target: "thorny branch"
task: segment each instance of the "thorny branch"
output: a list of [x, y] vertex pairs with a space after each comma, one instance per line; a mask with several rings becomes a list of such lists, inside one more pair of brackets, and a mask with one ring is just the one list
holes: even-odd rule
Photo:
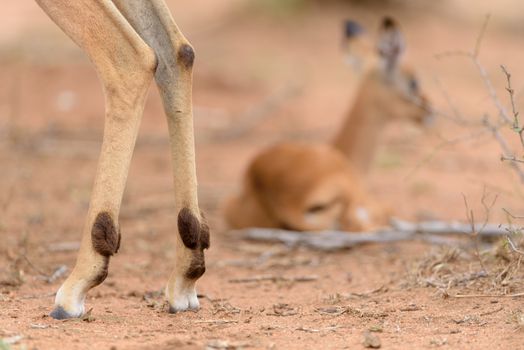
[[[437, 59], [453, 56], [459, 56], [469, 58], [476, 68], [488, 92], [488, 93], [498, 112], [499, 122], [495, 123], [485, 114], [481, 119], [483, 127], [490, 132], [499, 145], [502, 151], [501, 160], [510, 162], [512, 168], [518, 176], [521, 182], [524, 183], [524, 171], [521, 166], [524, 160], [517, 158], [500, 131], [502, 127], [509, 127], [518, 134], [521, 145], [524, 150], [524, 126], [521, 125], [515, 102], [515, 92], [511, 83], [511, 75], [505, 66], [501, 65], [502, 71], [505, 75], [507, 83], [506, 90], [509, 94], [512, 111], [510, 115], [499, 97], [491, 81], [485, 68], [480, 61], [479, 56], [481, 45], [491, 16], [487, 15], [475, 43], [473, 50], [469, 51], [451, 51], [436, 55]], [[464, 127], [468, 125], [463, 121], [467, 119], [461, 116], [458, 109], [453, 104], [448, 94], [444, 92], [444, 96], [453, 113], [453, 120]]]
[[511, 213], [508, 209], [504, 208], [501, 209], [510, 217], [514, 219], [524, 219], [524, 216], [518, 216]]
[[491, 210], [494, 206], [498, 198], [498, 195], [495, 195], [493, 199], [489, 204], [487, 201], [488, 195], [486, 192], [486, 187], [484, 187], [483, 192], [481, 199], [481, 202], [484, 209], [485, 215], [484, 221], [479, 230], [477, 230], [477, 226], [475, 224], [474, 213], [472, 209], [470, 209], [466, 195], [462, 194], [466, 210], [466, 216], [471, 227], [471, 231], [475, 244], [475, 250], [477, 258], [484, 272], [488, 273], [487, 269], [486, 269], [481, 256], [479, 246], [479, 234], [484, 230], [487, 225], [489, 221]]
[[453, 139], [444, 139], [428, 154], [417, 163], [410, 171], [405, 177], [405, 181], [410, 178], [419, 170], [425, 165], [432, 161], [439, 152], [448, 147], [470, 140], [474, 140], [479, 138], [488, 133], [488, 130], [480, 130], [464, 136], [460, 136]]
[[514, 97], [515, 92], [511, 85], [511, 75], [503, 64], [501, 68], [506, 77], [507, 84], [506, 89], [509, 95], [512, 109], [513, 119], [514, 117], [513, 124], [513, 129], [518, 132], [521, 144], [524, 148], [524, 141], [523, 134], [524, 128], [520, 126], [519, 113], [516, 109]]
[[451, 111], [451, 114], [444, 112], [446, 111], [438, 110], [433, 107], [433, 111], [435, 114], [450, 120], [457, 124], [461, 125], [466, 127], [474, 124], [469, 120], [464, 117], [458, 108], [453, 101], [451, 97], [448, 92], [439, 79], [435, 77], [435, 82], [440, 92], [443, 96], [447, 104]]
[[[513, 121], [512, 129], [517, 133], [522, 147], [524, 150], [524, 126], [521, 125], [519, 118], [519, 113], [516, 108], [515, 101], [515, 92], [511, 84], [511, 75], [504, 65], [501, 65], [501, 68], [506, 77], [507, 84], [506, 89], [509, 95], [511, 107], [512, 107]], [[524, 159], [519, 159], [514, 156], [506, 157], [502, 156], [501, 159], [503, 161], [509, 161], [512, 163], [524, 163]]]
[[475, 45], [472, 51], [451, 51], [442, 53], [435, 56], [438, 59], [456, 56], [460, 56], [469, 58], [477, 69], [482, 79], [490, 97], [494, 103], [502, 120], [507, 123], [511, 123], [511, 120], [506, 109], [501, 102], [495, 89], [488, 75], [486, 70], [480, 61], [479, 56], [482, 41], [491, 15], [487, 15], [479, 33], [477, 37]]
[[475, 46], [473, 51], [473, 55], [476, 57], [478, 57], [480, 50], [481, 45], [483, 37], [484, 37], [491, 15], [489, 14], [487, 14], [484, 21], [476, 41]]
[[517, 159], [514, 155], [513, 157], [509, 157], [501, 156], [501, 161], [508, 161], [520, 163], [524, 163], [524, 159]]
[[[495, 139], [498, 143], [502, 151], [501, 160], [508, 159], [512, 159], [516, 158], [516, 157], [511, 150], [506, 140], [502, 135], [499, 130], [501, 126], [499, 125], [493, 125], [490, 121], [487, 116], [484, 116], [483, 123], [486, 129], [490, 131]], [[518, 162], [509, 162], [510, 165], [514, 170], [519, 177], [522, 183], [524, 183], [524, 170], [519, 166]]]
[[507, 238], [506, 239], [513, 251], [521, 255], [524, 255], [524, 251], [518, 248], [516, 244], [513, 241], [509, 235], [505, 237]]
[[[506, 242], [507, 240], [508, 244], [513, 251], [521, 255], [524, 255], [524, 251], [517, 247], [519, 246], [514, 242], [510, 236], [511, 235], [507, 235], [506, 238]], [[524, 219], [524, 216], [518, 216], [513, 214], [508, 210], [506, 208], [502, 208], [503, 212], [504, 211], [508, 217], [508, 221], [511, 223], [510, 217], [512, 219], [518, 219], [516, 220]], [[508, 229], [508, 233], [512, 234], [520, 232], [520, 230], [516, 230]]]

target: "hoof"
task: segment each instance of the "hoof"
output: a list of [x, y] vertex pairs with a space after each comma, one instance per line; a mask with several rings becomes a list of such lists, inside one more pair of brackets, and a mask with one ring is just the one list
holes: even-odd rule
[[54, 310], [50, 313], [50, 316], [55, 319], [60, 320], [68, 319], [73, 318], [78, 318], [79, 316], [72, 315], [67, 312], [62, 306], [56, 306]]
[[169, 313], [175, 314], [176, 313], [186, 311], [195, 311], [200, 308], [199, 303], [196, 292], [191, 292], [183, 295], [178, 296], [173, 304], [169, 303]]

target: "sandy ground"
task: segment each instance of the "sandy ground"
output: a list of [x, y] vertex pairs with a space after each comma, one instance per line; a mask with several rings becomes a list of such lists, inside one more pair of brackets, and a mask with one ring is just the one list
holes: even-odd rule
[[[439, 347], [454, 349], [524, 349], [522, 298], [510, 296], [524, 291], [519, 255], [498, 243], [480, 245], [481, 260], [468, 239], [456, 248], [412, 242], [365, 246], [333, 253], [247, 242], [225, 229], [221, 212], [224, 199], [238, 189], [247, 162], [261, 148], [281, 140], [298, 139], [316, 141], [330, 140], [352, 102], [359, 78], [343, 63], [339, 33], [342, 18], [357, 18], [372, 30], [384, 13], [394, 14], [402, 23], [408, 45], [407, 61], [418, 71], [424, 89], [438, 109], [451, 113], [442, 89], [467, 118], [479, 121], [484, 113], [495, 115], [496, 110], [473, 64], [459, 56], [436, 60], [435, 53], [473, 48], [486, 11], [492, 13], [479, 56], [504, 104], [508, 104], [500, 63], [512, 71], [518, 107], [522, 106], [520, 95], [524, 90], [522, 3], [506, 0], [493, 7], [466, 0], [429, 8], [419, 5], [372, 9], [329, 2], [291, 12], [277, 2], [180, 0], [168, 2], [179, 24], [197, 50], [194, 93], [197, 160], [201, 206], [208, 214], [213, 233], [207, 272], [198, 284], [202, 310], [169, 316], [160, 293], [170, 271], [175, 220], [166, 125], [157, 91], [152, 88], [131, 168], [120, 221], [123, 233], [122, 251], [112, 261], [108, 280], [89, 294], [87, 307], [92, 313], [83, 320], [55, 321], [48, 317], [54, 294], [64, 277], [45, 281], [60, 266], [72, 267], [92, 185], [103, 127], [103, 98], [94, 70], [80, 52], [54, 27], [33, 2], [9, 2], [0, 14], [0, 273], [0, 337], [14, 349], [143, 349], [200, 348], [229, 349], [362, 348], [366, 332], [380, 339], [383, 349], [415, 349]], [[466, 220], [463, 193], [480, 222], [486, 217], [481, 201], [483, 194], [498, 200], [490, 211], [489, 222], [506, 223], [503, 207], [518, 215], [524, 213], [522, 185], [509, 167], [499, 161], [500, 148], [490, 135], [468, 137], [479, 130], [440, 118], [429, 131], [405, 124], [388, 125], [368, 183], [372, 193], [404, 219]], [[225, 137], [231, 128], [241, 127], [250, 113], [264, 107], [272, 95], [281, 101], [250, 129], [234, 137]], [[517, 146], [514, 135], [506, 134], [512, 146]]]

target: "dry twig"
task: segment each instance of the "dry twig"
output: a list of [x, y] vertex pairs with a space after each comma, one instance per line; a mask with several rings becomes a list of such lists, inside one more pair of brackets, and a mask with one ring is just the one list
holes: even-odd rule
[[303, 331], [309, 333], [319, 333], [325, 331], [335, 331], [341, 327], [339, 326], [332, 326], [319, 329], [310, 328], [302, 326], [295, 329], [298, 331]]
[[513, 130], [517, 132], [522, 146], [524, 149], [524, 127], [520, 126], [519, 113], [516, 109], [516, 106], [514, 98], [515, 93], [512, 87], [511, 82], [511, 75], [503, 64], [501, 68], [506, 77], [507, 84], [506, 91], [508, 92], [512, 109], [513, 119]]
[[509, 245], [513, 251], [521, 255], [524, 255], [524, 251], [518, 248], [509, 235], [505, 237]]
[[[524, 184], [524, 171], [521, 166], [524, 161], [515, 156], [508, 143], [500, 132], [500, 128], [508, 126], [518, 134], [522, 146], [524, 149], [524, 129], [519, 120], [519, 114], [516, 109], [515, 98], [515, 92], [511, 83], [511, 75], [504, 65], [501, 68], [506, 77], [507, 84], [506, 89], [509, 95], [512, 109], [512, 115], [510, 115], [502, 103], [486, 71], [479, 58], [480, 48], [491, 16], [487, 15], [485, 20], [477, 37], [474, 47], [471, 51], [451, 51], [436, 55], [437, 59], [453, 56], [459, 56], [469, 58], [476, 68], [492, 101], [498, 112], [499, 122], [494, 122], [485, 114], [481, 119], [481, 123], [486, 130], [490, 132], [499, 145], [502, 151], [501, 160], [510, 162], [512, 168], [519, 177], [520, 181]], [[444, 96], [453, 113], [451, 119], [464, 126], [468, 126], [469, 123], [462, 122], [467, 119], [461, 116], [458, 109], [453, 104], [448, 94], [444, 91]]]
[[508, 294], [462, 294], [450, 295], [451, 297], [456, 298], [511, 298], [524, 297], [524, 292], [520, 293]]
[[227, 282], [232, 283], [242, 283], [261, 282], [265, 281], [278, 282], [309, 282], [318, 280], [319, 277], [315, 275], [290, 277], [280, 276], [269, 275], [267, 276], [256, 276], [244, 278], [231, 279]]
[[228, 140], [240, 137], [246, 135], [260, 123], [262, 119], [274, 112], [283, 102], [294, 96], [299, 92], [300, 88], [296, 86], [287, 86], [276, 91], [263, 100], [258, 105], [254, 106], [242, 115], [235, 119], [240, 121], [235, 127], [231, 127], [215, 136], [216, 140]]
[[517, 216], [513, 214], [508, 210], [506, 208], [502, 208], [503, 211], [509, 216], [514, 219], [524, 219], [524, 216]]
[[195, 324], [206, 324], [221, 325], [225, 324], [238, 323], [238, 321], [236, 320], [231, 320], [219, 319], [217, 320], [199, 320], [192, 322]]
[[[391, 220], [392, 228], [378, 230], [366, 233], [360, 232], [329, 231], [317, 232], [300, 232], [277, 229], [261, 228], [253, 228], [240, 231], [244, 238], [250, 240], [268, 242], [277, 242], [285, 244], [289, 246], [305, 246], [316, 249], [323, 250], [334, 250], [350, 248], [360, 244], [375, 243], [384, 243], [415, 239], [417, 238], [425, 239], [440, 235], [470, 235], [471, 231], [471, 225], [454, 222], [448, 222], [432, 221], [417, 223], [411, 223], [399, 220]], [[479, 237], [504, 237], [507, 233], [507, 226], [482, 223], [483, 230], [478, 232]]]
[[481, 317], [491, 315], [499, 312], [503, 310], [504, 309], [502, 306], [500, 307], [490, 311], [484, 312], [480, 314]]
[[484, 272], [488, 273], [481, 256], [479, 248], [479, 239], [478, 241], [479, 234], [485, 228], [488, 223], [491, 211], [496, 202], [498, 195], [495, 195], [491, 203], [487, 203], [487, 199], [488, 195], [486, 192], [486, 187], [484, 187], [481, 202], [485, 211], [485, 218], [483, 223], [479, 230], [477, 230], [475, 223], [473, 210], [470, 209], [468, 204], [467, 197], [462, 193], [466, 210], [466, 216], [471, 226], [471, 231], [472, 235], [475, 245], [475, 250], [477, 258]]

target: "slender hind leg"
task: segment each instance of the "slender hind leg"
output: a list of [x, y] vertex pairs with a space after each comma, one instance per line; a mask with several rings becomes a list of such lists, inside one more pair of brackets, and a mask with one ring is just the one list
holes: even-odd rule
[[178, 216], [178, 234], [176, 240], [176, 255], [175, 266], [166, 289], [166, 296], [170, 304], [170, 312], [174, 312], [198, 308], [199, 304], [195, 288], [195, 281], [205, 273], [204, 249], [209, 248], [209, 231], [198, 207], [193, 130], [192, 101], [192, 71], [194, 52], [190, 44], [177, 27], [163, 0], [112, 0], [121, 12], [145, 41], [154, 49], [158, 59], [158, 66], [155, 74], [155, 78], [161, 93], [168, 122], [174, 171], [175, 199]]
[[96, 68], [104, 88], [106, 111], [104, 137], [88, 214], [78, 255], [76, 264], [72, 272], [57, 292], [54, 311], [50, 315], [58, 319], [81, 316], [84, 311], [84, 302], [87, 291], [102, 282], [107, 277], [109, 257], [118, 251], [120, 240], [118, 217], [129, 166], [146, 97], [156, 64], [155, 54], [143, 41], [110, 0], [36, 0], [43, 9], [90, 57]]

